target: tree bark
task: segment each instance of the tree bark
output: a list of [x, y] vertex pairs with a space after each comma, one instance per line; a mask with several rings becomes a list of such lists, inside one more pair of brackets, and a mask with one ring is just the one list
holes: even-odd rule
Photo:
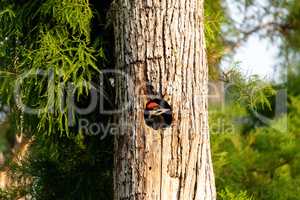
[[[119, 200], [131, 199], [146, 200], [210, 200], [216, 199], [213, 170], [211, 161], [208, 122], [207, 94], [208, 90], [208, 70], [206, 61], [203, 25], [203, 0], [115, 0], [113, 7], [115, 12], [114, 23], [116, 63], [117, 69], [123, 72], [128, 76], [121, 75], [117, 76], [117, 89], [116, 102], [123, 111], [118, 118], [118, 122], [121, 128], [121, 134], [116, 135], [115, 140], [114, 199]], [[146, 102], [154, 96], [168, 101], [172, 108], [173, 118], [171, 127], [165, 129], [155, 130], [145, 124], [144, 117], [144, 109]]]

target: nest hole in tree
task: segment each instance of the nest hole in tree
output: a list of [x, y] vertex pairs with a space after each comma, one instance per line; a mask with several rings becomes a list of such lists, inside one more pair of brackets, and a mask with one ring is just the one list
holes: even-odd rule
[[144, 118], [146, 125], [154, 129], [155, 130], [163, 129], [168, 127], [171, 125], [172, 121], [172, 109], [170, 105], [166, 101], [162, 99], [156, 98], [157, 99], [152, 99], [147, 102], [144, 111]]

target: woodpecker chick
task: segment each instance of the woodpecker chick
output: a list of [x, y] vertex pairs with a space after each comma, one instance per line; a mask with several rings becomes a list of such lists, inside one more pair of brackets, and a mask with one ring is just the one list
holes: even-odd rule
[[161, 99], [153, 99], [149, 101], [148, 100], [144, 113], [145, 123], [149, 126], [153, 128], [155, 130], [162, 129], [170, 126], [172, 121], [172, 111], [170, 105], [165, 101]]

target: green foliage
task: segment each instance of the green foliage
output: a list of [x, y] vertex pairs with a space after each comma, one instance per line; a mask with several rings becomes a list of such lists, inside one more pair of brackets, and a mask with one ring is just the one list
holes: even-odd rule
[[0, 120], [0, 151], [2, 152], [6, 150], [8, 146], [8, 142], [6, 137], [4, 136], [6, 136], [6, 132], [9, 126], [10, 125], [6, 122], [1, 122]]
[[7, 200], [13, 200], [18, 199], [18, 198], [26, 195], [27, 193], [27, 192], [24, 188], [20, 188], [12, 187], [9, 191], [1, 189], [0, 190], [0, 199]]
[[299, 38], [300, 30], [300, 24], [299, 20], [300, 14], [300, 6], [298, 1], [296, 0], [290, 0], [286, 6], [286, 10], [288, 10], [288, 14], [284, 17], [283, 22], [285, 25], [286, 30], [283, 30], [283, 36], [285, 39], [285, 44], [289, 49], [290, 50], [300, 51], [300, 36]]
[[[90, 123], [105, 124], [110, 120], [110, 116], [101, 116], [98, 110], [83, 116], [74, 112], [74, 104], [81, 108], [87, 106], [93, 86], [92, 82], [98, 85], [101, 69], [109, 65], [105, 55], [110, 55], [111, 42], [103, 32], [103, 27], [99, 26], [100, 20], [94, 14], [100, 11], [102, 17], [106, 12], [97, 4], [98, 11], [92, 9], [93, 5], [88, 0], [47, 0], [39, 1], [31, 0], [29, 1], [0, 1], [0, 102], [9, 108], [6, 130], [0, 135], [13, 143], [15, 135], [21, 132], [33, 140], [29, 150], [28, 157], [25, 157], [21, 165], [13, 162], [9, 165], [16, 182], [21, 183], [25, 179], [29, 180], [16, 188], [12, 187], [5, 191], [0, 191], [0, 199], [16, 199], [28, 194], [34, 199], [91, 199], [112, 199], [112, 151], [113, 144], [111, 136], [107, 136], [104, 140], [100, 140], [100, 135], [92, 136], [87, 133], [80, 132], [75, 125], [81, 117], [88, 119]], [[26, 113], [21, 103], [30, 108], [39, 109], [37, 115]], [[108, 83], [104, 82], [103, 88], [96, 88], [104, 92]], [[9, 146], [4, 142], [3, 147]], [[103, 102], [107, 108], [107, 101]], [[6, 124], [0, 124], [1, 128]]]
[[[7, 5], [0, 19], [1, 30], [7, 30], [2, 32], [0, 38], [4, 38], [4, 45], [1, 46], [0, 51], [3, 52], [1, 58], [5, 61], [1, 66], [1, 71], [0, 84], [1, 82], [0, 94], [12, 108], [15, 104], [18, 108], [22, 107], [17, 103], [21, 102], [31, 108], [39, 109], [38, 118], [39, 122], [37, 131], [44, 132], [47, 130], [48, 134], [52, 134], [56, 132], [69, 135], [69, 130], [68, 125], [73, 121], [75, 116], [70, 119], [70, 113], [74, 113], [73, 106], [63, 101], [67, 93], [77, 94], [77, 98], [83, 95], [87, 95], [91, 87], [91, 82], [92, 78], [99, 70], [97, 64], [97, 60], [104, 59], [101, 47], [96, 49], [90, 41], [90, 28], [92, 16], [92, 11], [87, 0], [77, 1], [64, 1], [50, 0], [39, 4], [35, 2], [28, 2], [23, 5], [13, 4]], [[19, 86], [17, 102], [12, 101], [13, 91]], [[12, 24], [11, 28], [5, 28], [6, 24]]]
[[69, 26], [72, 30], [72, 35], [79, 33], [81, 36], [81, 34], [85, 36], [86, 41], [89, 41], [91, 29], [90, 28], [91, 22], [93, 15], [92, 11], [90, 7], [89, 2], [88, 0], [63, 0], [59, 1], [55, 0], [47, 0], [41, 7], [42, 13], [45, 15], [49, 15], [54, 17], [54, 18], [59, 24], [63, 24]]
[[247, 133], [247, 130], [256, 127], [254, 126], [264, 125], [265, 121], [263, 121], [257, 116], [261, 116], [269, 118], [273, 118], [275, 114], [276, 99], [277, 89], [281, 88], [278, 86], [272, 86], [271, 83], [268, 83], [262, 80], [256, 75], [248, 76], [243, 75], [238, 71], [236, 67], [234, 67], [223, 75], [224, 80], [226, 84], [226, 92], [225, 96], [227, 105], [232, 105], [234, 108], [238, 101], [239, 106], [246, 110], [248, 116], [247, 121], [247, 125], [243, 128]]
[[247, 193], [248, 192], [241, 192], [237, 194], [232, 193], [229, 189], [226, 188], [220, 192], [219, 195], [220, 199], [223, 200], [254, 200], [253, 198], [248, 196]]
[[[299, 166], [300, 148], [298, 128], [300, 120], [299, 97], [291, 98], [288, 116], [283, 116], [276, 119], [268, 126], [262, 126], [251, 129], [247, 129], [247, 134], [236, 129], [232, 132], [213, 132], [212, 137], [212, 144], [214, 168], [216, 177], [216, 182], [218, 191], [229, 189], [230, 193], [237, 194], [241, 191], [246, 191], [256, 199], [277, 199], [281, 200], [288, 199], [298, 199], [299, 189], [295, 186], [299, 184], [300, 180], [300, 170]], [[215, 111], [211, 118], [211, 121], [218, 121], [216, 117], [220, 117], [224, 120], [224, 123], [229, 125], [241, 118], [241, 109], [235, 109], [231, 106], [227, 109], [232, 111], [228, 118], [228, 111]], [[226, 192], [221, 192], [219, 195], [223, 197]], [[289, 124], [288, 129], [285, 129], [288, 121]], [[221, 117], [226, 115], [226, 119]], [[232, 126], [237, 127], [234, 123]]]
[[31, 184], [27, 186], [30, 195], [37, 199], [45, 200], [49, 199], [66, 200], [85, 199], [89, 200], [100, 199], [112, 199], [112, 183], [111, 179], [112, 175], [111, 166], [111, 160], [107, 159], [107, 157], [112, 158], [111, 154], [112, 150], [109, 146], [109, 140], [99, 140], [99, 138], [93, 137], [86, 137], [83, 142], [77, 142], [66, 137], [59, 137], [51, 136], [49, 137], [39, 137], [35, 138], [25, 163], [23, 163], [22, 167], [16, 168], [19, 173], [21, 172], [23, 177], [29, 177], [32, 179]]
[[66, 137], [58, 137], [52, 136], [48, 137], [40, 136], [36, 136], [28, 153], [28, 156], [23, 160], [22, 165], [11, 163], [10, 168], [14, 174], [14, 180], [19, 183], [18, 187], [11, 187], [8, 191], [0, 190], [0, 198], [8, 200], [17, 199], [26, 195], [34, 199], [41, 200], [53, 199], [62, 200], [81, 200], [85, 199], [89, 200], [100, 199], [112, 199], [112, 183], [111, 179], [112, 175], [111, 166], [112, 160], [107, 158], [112, 158], [111, 154], [112, 150], [110, 144], [112, 137], [107, 140], [100, 140], [94, 137], [86, 137], [83, 142], [78, 142]]
[[295, 96], [300, 95], [300, 86], [299, 88], [300, 82], [300, 74], [298, 70], [300, 69], [300, 66], [290, 66], [287, 75], [287, 79], [286, 86], [288, 89], [289, 96], [290, 95]]
[[[232, 19], [234, 23], [224, 29], [227, 39], [236, 46], [245, 41], [253, 34], [257, 34], [261, 37], [268, 38], [276, 44], [280, 44], [280, 60], [279, 67], [281, 81], [284, 85], [270, 87], [254, 77], [249, 79], [241, 76], [234, 70], [228, 74], [227, 80], [233, 84], [227, 97], [231, 103], [222, 110], [213, 109], [210, 113], [210, 122], [223, 121], [222, 125], [228, 128], [221, 132], [213, 125], [212, 134], [212, 142], [213, 160], [215, 171], [218, 194], [219, 198], [235, 199], [241, 191], [245, 191], [256, 199], [295, 199], [299, 199], [299, 184], [300, 178], [299, 152], [300, 148], [299, 137], [300, 114], [299, 109], [300, 57], [299, 51], [300, 37], [299, 27], [300, 6], [299, 1], [295, 0], [288, 1], [270, 0], [264, 2], [239, 0], [234, 2], [239, 10], [243, 15], [242, 19]], [[274, 104], [275, 90], [281, 87], [286, 87], [288, 91], [288, 114], [277, 117], [268, 125], [261, 123], [258, 127], [253, 111], [259, 112], [268, 118], [273, 118], [275, 109]]]
[[[64, 95], [67, 90], [73, 94], [76, 92], [78, 98], [82, 95], [87, 95], [91, 87], [90, 83], [92, 79], [92, 75], [98, 71], [96, 64], [95, 65], [96, 59], [93, 55], [95, 55], [95, 49], [90, 47], [83, 41], [78, 38], [69, 39], [68, 33], [64, 29], [58, 28], [59, 29], [42, 32], [39, 48], [34, 51], [27, 54], [23, 65], [30, 66], [28, 73], [31, 74], [35, 74], [42, 70], [47, 75], [42, 80], [38, 78], [26, 84], [26, 82], [23, 84], [26, 89], [22, 94], [26, 97], [30, 96], [33, 90], [37, 90], [37, 95], [44, 97], [34, 102], [33, 103], [31, 98], [27, 100], [23, 98], [24, 105], [35, 105], [39, 108], [43, 108], [40, 112], [40, 118], [39, 129], [47, 128], [44, 126], [47, 124], [49, 134], [53, 133], [53, 130], [60, 130], [61, 133], [69, 133], [68, 127], [69, 121], [75, 119], [69, 119], [68, 115], [70, 112], [74, 113], [73, 108], [68, 103], [62, 110]], [[45, 84], [48, 88], [48, 92], [44, 92]], [[23, 83], [21, 79], [20, 84]]]
[[226, 19], [225, 13], [220, 0], [210, 1], [212, 0], [206, 0], [204, 1], [205, 29], [205, 33], [206, 47], [207, 57], [209, 69], [209, 76], [211, 80], [216, 80], [219, 78], [220, 74], [219, 64], [224, 54], [224, 41], [222, 35], [221, 26], [225, 23]]

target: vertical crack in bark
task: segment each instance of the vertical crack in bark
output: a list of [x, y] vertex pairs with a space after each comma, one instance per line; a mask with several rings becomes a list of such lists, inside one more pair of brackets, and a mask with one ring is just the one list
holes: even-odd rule
[[[194, 187], [193, 200], [196, 200], [197, 190], [197, 183], [195, 183]], [[198, 173], [198, 161], [197, 159], [196, 166], [196, 174], [195, 175], [197, 181]], [[199, 148], [198, 149], [199, 151]]]
[[[166, 15], [168, 14], [164, 13], [162, 21], [162, 38], [163, 52], [164, 68], [167, 69], [166, 65], [167, 61], [166, 62], [167, 57], [166, 50], [166, 45], [165, 41], [167, 38], [166, 39], [166, 35], [165, 31], [166, 32], [165, 28], [166, 24]], [[160, 83], [160, 86], [159, 91], [161, 95], [162, 93], [162, 75], [160, 72], [160, 77], [159, 77], [161, 85]], [[161, 70], [160, 71], [161, 73]]]

